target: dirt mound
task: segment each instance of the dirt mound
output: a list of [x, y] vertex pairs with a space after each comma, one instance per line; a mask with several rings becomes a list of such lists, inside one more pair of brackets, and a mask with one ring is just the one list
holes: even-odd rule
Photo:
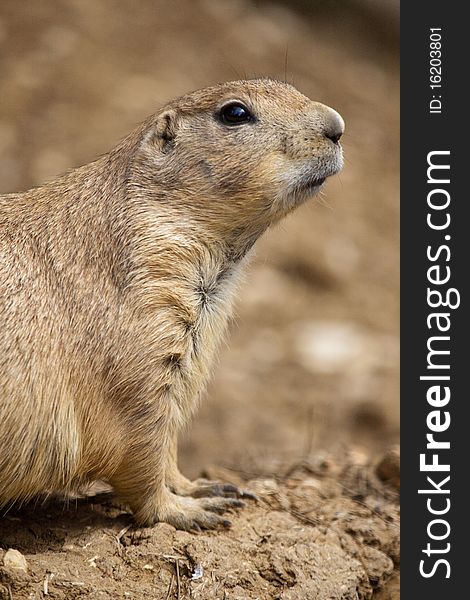
[[178, 531], [163, 522], [151, 528], [136, 528], [123, 508], [108, 494], [68, 502], [54, 500], [42, 506], [29, 506], [7, 515], [1, 522], [0, 558], [0, 598], [103, 599], [107, 598], [158, 599], [181, 598], [235, 600], [368, 599], [391, 577], [399, 563], [399, 520], [396, 452], [373, 465], [365, 463], [362, 454], [351, 452], [340, 461], [317, 454], [312, 462], [292, 466], [278, 478], [258, 476], [247, 481], [246, 474], [211, 469], [207, 475], [232, 481], [254, 491], [259, 498], [232, 518], [232, 528], [226, 531], [193, 533]]

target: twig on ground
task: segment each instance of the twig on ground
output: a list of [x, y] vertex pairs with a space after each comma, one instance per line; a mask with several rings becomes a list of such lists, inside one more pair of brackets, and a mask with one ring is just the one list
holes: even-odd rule
[[166, 600], [168, 600], [170, 596], [171, 591], [173, 583], [174, 577], [173, 573], [172, 572], [169, 585], [165, 599]]
[[177, 600], [180, 600], [180, 590], [181, 588], [180, 579], [179, 560], [180, 559], [176, 559], [175, 563], [176, 567], [177, 585]]

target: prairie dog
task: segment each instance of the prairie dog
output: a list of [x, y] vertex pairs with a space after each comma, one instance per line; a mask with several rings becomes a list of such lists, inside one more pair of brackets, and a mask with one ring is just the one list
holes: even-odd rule
[[207, 481], [191, 482], [179, 473], [176, 462], [176, 435], [195, 410], [210, 373], [211, 364], [230, 317], [236, 284], [252, 245], [265, 230], [319, 190], [325, 179], [342, 169], [342, 151], [339, 141], [345, 126], [338, 112], [312, 101], [288, 84], [266, 79], [226, 83], [194, 92], [173, 101], [149, 118], [106, 155], [39, 188], [0, 197], [0, 507], [24, 501], [47, 491], [70, 491], [93, 479], [106, 479], [131, 509], [137, 522], [146, 526], [162, 520], [182, 529], [210, 528], [228, 524], [219, 513], [242, 504], [234, 487]]

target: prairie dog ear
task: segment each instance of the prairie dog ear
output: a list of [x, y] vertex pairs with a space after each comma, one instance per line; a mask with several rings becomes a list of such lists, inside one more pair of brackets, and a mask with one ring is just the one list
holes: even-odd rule
[[149, 136], [149, 140], [159, 148], [161, 152], [165, 153], [170, 151], [174, 144], [177, 128], [178, 120], [178, 116], [176, 111], [172, 109], [168, 109], [159, 115], [158, 116], [153, 129]]

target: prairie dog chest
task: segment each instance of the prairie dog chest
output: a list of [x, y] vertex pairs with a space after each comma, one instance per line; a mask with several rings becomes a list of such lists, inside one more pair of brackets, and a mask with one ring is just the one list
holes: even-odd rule
[[193, 348], [191, 353], [193, 361], [203, 367], [206, 361], [211, 362], [221, 340], [225, 333], [228, 322], [233, 313], [233, 306], [235, 294], [242, 270], [242, 264], [232, 264], [221, 266], [208, 264], [202, 269], [195, 289], [196, 295], [195, 316], [194, 329], [192, 335]]
[[175, 401], [176, 419], [187, 419], [197, 404], [197, 400], [207, 384], [218, 348], [225, 334], [229, 320], [233, 313], [233, 303], [237, 285], [242, 275], [245, 259], [236, 263], [225, 264], [220, 261], [206, 259], [196, 265], [192, 264], [184, 273], [176, 265], [173, 277], [155, 279], [153, 285], [147, 286], [153, 306], [152, 313], [159, 316], [147, 324], [150, 345], [155, 349], [150, 351], [153, 355], [152, 363], [161, 365], [155, 374], [158, 380], [157, 388], [163, 385], [170, 390]]

